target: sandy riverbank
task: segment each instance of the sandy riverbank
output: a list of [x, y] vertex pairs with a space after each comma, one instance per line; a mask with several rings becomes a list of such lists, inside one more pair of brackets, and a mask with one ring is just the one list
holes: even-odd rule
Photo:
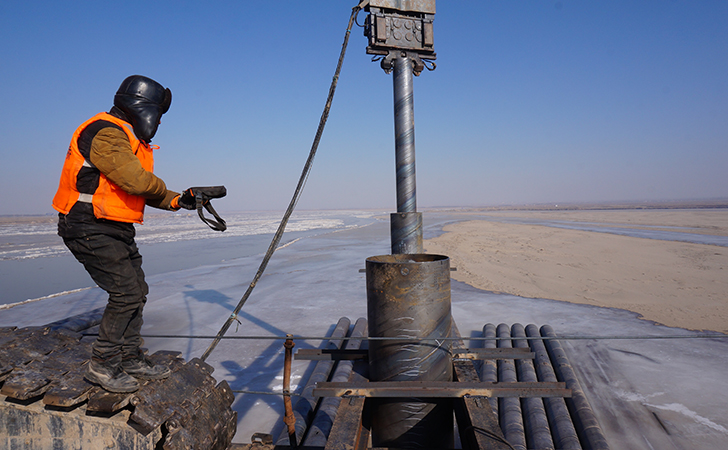
[[[602, 233], [562, 229], [537, 225], [516, 225], [483, 220], [474, 220], [446, 226], [444, 235], [427, 241], [425, 247], [427, 252], [448, 255], [457, 271], [452, 274], [454, 279], [484, 290], [508, 293], [524, 297], [541, 298], [625, 309], [641, 314], [643, 318], [670, 326], [699, 330], [709, 330], [728, 333], [728, 247], [638, 238]], [[522, 217], [583, 222], [606, 226], [653, 227], [685, 227], [674, 231], [727, 236], [728, 232], [728, 210], [657, 210], [653, 211], [623, 210], [619, 211], [605, 211], [487, 212], [492, 217]]]

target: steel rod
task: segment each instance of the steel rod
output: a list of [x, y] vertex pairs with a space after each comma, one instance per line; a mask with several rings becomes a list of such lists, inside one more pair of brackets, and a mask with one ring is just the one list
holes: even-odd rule
[[391, 236], [392, 254], [404, 254], [423, 253], [422, 234], [422, 219], [421, 214], [417, 213], [416, 192], [415, 145], [414, 112], [413, 71], [414, 61], [403, 52], [393, 59], [394, 124], [395, 136], [396, 188], [397, 213], [391, 215]]
[[292, 357], [292, 351], [295, 344], [292, 339], [287, 339], [284, 344], [285, 351], [284, 360], [283, 390], [284, 404], [284, 410], [285, 412], [283, 420], [287, 428], [290, 446], [293, 448], [297, 448], [296, 429], [295, 425], [296, 421], [290, 396], [290, 381]]
[[362, 383], [340, 382], [320, 382], [314, 390], [314, 395], [324, 397], [346, 397], [357, 396], [387, 398], [425, 397], [430, 398], [453, 398], [469, 396], [512, 398], [568, 397], [571, 393], [566, 387], [565, 383], [527, 382], [500, 382], [496, 383], [472, 382], [439, 382], [397, 381], [393, 382], [366, 382]]

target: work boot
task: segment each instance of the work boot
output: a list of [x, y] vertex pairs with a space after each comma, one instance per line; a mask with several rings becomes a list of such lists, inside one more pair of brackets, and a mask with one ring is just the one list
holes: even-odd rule
[[120, 366], [116, 366], [95, 361], [92, 359], [89, 363], [84, 378], [91, 383], [99, 385], [104, 389], [110, 392], [119, 393], [131, 393], [139, 390], [139, 383], [131, 376], [124, 372]]
[[157, 380], [166, 378], [171, 374], [171, 370], [167, 367], [159, 364], [155, 365], [145, 357], [143, 353], [139, 352], [136, 357], [129, 359], [124, 359], [121, 364], [121, 367], [127, 374], [139, 379], [150, 380]]

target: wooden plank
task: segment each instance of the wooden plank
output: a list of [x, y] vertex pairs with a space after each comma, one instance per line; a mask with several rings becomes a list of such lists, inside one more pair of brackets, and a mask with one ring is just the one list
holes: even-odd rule
[[363, 410], [365, 403], [365, 397], [351, 397], [342, 401], [339, 406], [331, 432], [327, 440], [325, 450], [352, 450], [361, 448], [364, 440], [361, 434]]
[[[325, 450], [362, 450], [367, 448], [368, 444], [370, 431], [364, 422], [364, 410], [366, 399], [363, 397], [351, 397], [343, 399], [339, 405], [332, 428], [326, 442]], [[367, 380], [361, 374], [363, 363], [360, 361], [355, 364], [354, 369], [349, 378], [349, 382], [354, 383], [362, 383]]]
[[[508, 450], [512, 448], [505, 439], [496, 417], [487, 398], [468, 396], [454, 400], [455, 412], [462, 443], [464, 449], [493, 450]], [[472, 361], [453, 361], [455, 382], [478, 382], [479, 378]], [[464, 348], [463, 340], [457, 340], [453, 342], [453, 351]], [[461, 338], [454, 320], [452, 326], [452, 337]]]
[[425, 381], [397, 381], [393, 382], [369, 382], [363, 383], [341, 382], [330, 382], [318, 383], [313, 392], [314, 396], [324, 397], [359, 396], [368, 397], [391, 398], [425, 397], [430, 398], [448, 398], [469, 396], [526, 398], [533, 397], [569, 397], [572, 393], [565, 387], [565, 383], [555, 382], [512, 382], [508, 383], [500, 382], [495, 383], [483, 382], [447, 382]]

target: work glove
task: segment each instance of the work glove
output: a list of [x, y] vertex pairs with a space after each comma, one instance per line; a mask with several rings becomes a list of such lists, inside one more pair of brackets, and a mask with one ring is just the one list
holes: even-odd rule
[[182, 208], [189, 210], [196, 210], [196, 201], [194, 193], [192, 187], [182, 192], [182, 193], [178, 199], [178, 205]]
[[[226, 231], [226, 222], [220, 217], [212, 206], [211, 199], [215, 199], [225, 197], [227, 192], [225, 186], [210, 186], [206, 187], [194, 187], [186, 189], [178, 198], [177, 203], [179, 207], [191, 210], [197, 209], [200, 219], [214, 230], [219, 231]], [[205, 217], [202, 211], [203, 207], [214, 216], [216, 220], [209, 219]]]

